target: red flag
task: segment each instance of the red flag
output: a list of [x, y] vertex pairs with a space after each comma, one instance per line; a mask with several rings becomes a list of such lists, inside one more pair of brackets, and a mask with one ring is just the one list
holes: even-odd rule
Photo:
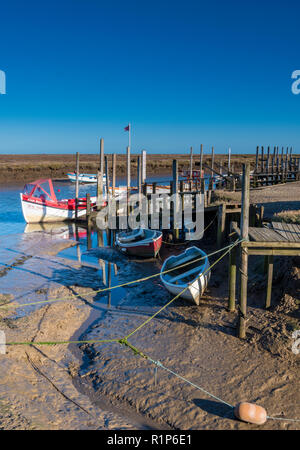
[[129, 125], [125, 127], [124, 130], [125, 131], [130, 131], [130, 125]]

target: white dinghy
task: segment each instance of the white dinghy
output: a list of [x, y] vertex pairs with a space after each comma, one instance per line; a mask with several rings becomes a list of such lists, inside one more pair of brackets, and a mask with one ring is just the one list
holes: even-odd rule
[[[166, 259], [162, 267], [160, 277], [162, 282], [168, 291], [177, 296], [181, 291], [186, 290], [179, 296], [187, 300], [190, 300], [199, 305], [201, 295], [202, 295], [206, 288], [210, 277], [210, 266], [207, 254], [197, 247], [194, 246], [189, 248], [184, 252], [176, 256], [172, 256]], [[163, 272], [170, 270], [171, 268], [172, 270], [166, 273]]]

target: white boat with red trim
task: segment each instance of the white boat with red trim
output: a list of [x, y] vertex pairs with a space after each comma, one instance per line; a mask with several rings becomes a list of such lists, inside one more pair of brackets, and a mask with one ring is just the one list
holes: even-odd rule
[[[66, 221], [75, 219], [75, 199], [73, 198], [69, 199], [57, 200], [51, 179], [40, 179], [25, 185], [24, 188], [23, 193], [20, 194], [22, 210], [25, 221], [29, 223], [53, 222]], [[79, 199], [78, 210], [78, 217], [82, 216], [86, 214], [86, 198]], [[91, 197], [91, 208], [93, 209], [96, 205], [96, 197]]]
[[131, 255], [146, 257], [156, 257], [161, 247], [162, 243], [162, 232], [157, 230], [153, 230], [140, 228], [135, 230], [119, 232], [116, 237], [116, 245], [120, 251], [126, 254]]

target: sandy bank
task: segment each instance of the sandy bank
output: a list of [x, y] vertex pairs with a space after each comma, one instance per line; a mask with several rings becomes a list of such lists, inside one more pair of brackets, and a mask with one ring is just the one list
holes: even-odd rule
[[[71, 301], [34, 306], [15, 310], [0, 310], [0, 327], [6, 334], [7, 342], [33, 342], [33, 346], [7, 346], [7, 355], [0, 355], [0, 429], [128, 429], [149, 427], [149, 423], [141, 418], [124, 414], [122, 410], [109, 406], [106, 410], [103, 401], [99, 407], [92, 404], [88, 397], [77, 390], [72, 383], [78, 369], [79, 361], [72, 352], [69, 345], [35, 346], [34, 341], [68, 341], [89, 318], [92, 309], [79, 297], [75, 297], [82, 291], [84, 295], [93, 293], [93, 289], [75, 286], [71, 288], [62, 285], [61, 281], [52, 275], [56, 271], [67, 270], [73, 274], [73, 284], [80, 267], [76, 262], [68, 261], [50, 255], [70, 245], [74, 245], [74, 241], [57, 241], [50, 239], [47, 243], [43, 237], [40, 243], [35, 246], [29, 245], [26, 251], [29, 257], [17, 266], [26, 271], [31, 283], [31, 294], [18, 297], [7, 293], [0, 296], [0, 303], [27, 303], [33, 300], [38, 301], [48, 298], [52, 299], [69, 297]], [[13, 276], [13, 269], [3, 275], [3, 279]], [[49, 276], [49, 282], [45, 284], [42, 279]], [[14, 292], [19, 292], [16, 283]], [[17, 310], [19, 318], [14, 315]], [[40, 241], [37, 235], [34, 240]]]

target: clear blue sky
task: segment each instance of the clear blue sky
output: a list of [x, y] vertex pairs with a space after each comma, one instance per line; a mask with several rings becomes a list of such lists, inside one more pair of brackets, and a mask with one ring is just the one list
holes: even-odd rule
[[123, 129], [129, 122], [133, 123], [132, 150], [136, 152], [144, 148], [153, 153], [188, 151], [190, 145], [197, 151], [203, 142], [206, 152], [213, 144], [217, 152], [224, 152], [230, 145], [233, 152], [254, 152], [256, 145], [290, 145], [300, 154], [300, 97], [291, 93], [291, 73], [300, 68], [299, 36], [300, 1], [218, 1], [72, 0], [17, 1], [11, 0], [0, 5], [0, 69], [7, 73], [7, 95], [0, 95], [0, 153], [29, 153], [98, 152], [100, 136], [104, 138], [106, 152], [124, 152], [128, 135]]

